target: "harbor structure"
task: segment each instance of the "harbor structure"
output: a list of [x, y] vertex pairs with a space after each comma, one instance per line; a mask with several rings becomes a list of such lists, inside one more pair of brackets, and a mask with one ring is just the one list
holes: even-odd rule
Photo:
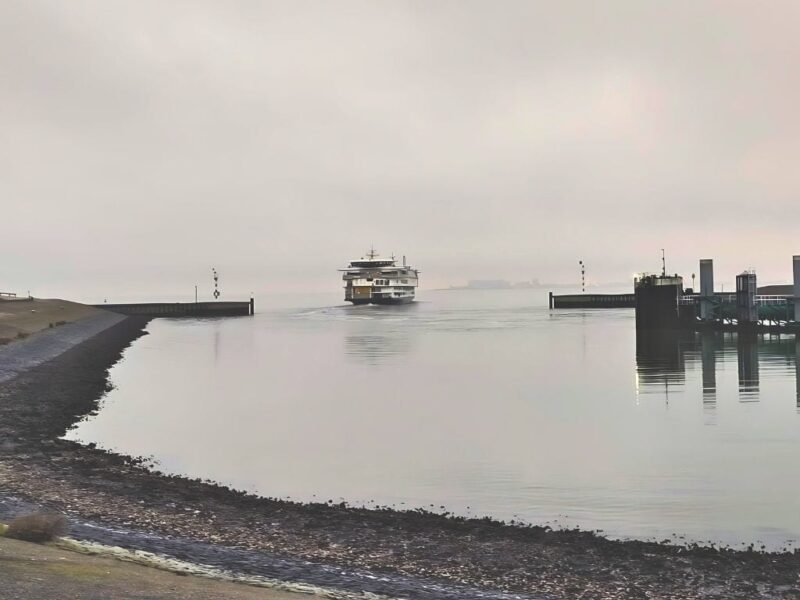
[[800, 255], [794, 255], [792, 267], [793, 284], [758, 287], [757, 272], [748, 269], [737, 275], [734, 292], [716, 291], [713, 258], [704, 258], [699, 261], [700, 289], [684, 288], [683, 278], [678, 274], [667, 274], [664, 257], [660, 274], [642, 274], [635, 277], [633, 294], [585, 294], [549, 295], [549, 309], [584, 309], [633, 307], [636, 311], [636, 328], [642, 330], [707, 329], [757, 331], [788, 331], [800, 333]]
[[663, 272], [659, 275], [652, 275], [644, 274], [634, 279], [635, 296], [636, 324], [637, 329], [646, 329], [673, 328], [677, 326], [679, 319], [679, 300], [684, 293], [683, 280], [679, 275], [668, 275]]
[[198, 285], [194, 286], [195, 301], [192, 303], [182, 302], [114, 303], [110, 304], [106, 302], [93, 307], [128, 316], [142, 316], [154, 318], [163, 317], [171, 318], [192, 317], [214, 317], [251, 316], [255, 314], [255, 303], [251, 293], [250, 301], [219, 301], [221, 294], [219, 283], [219, 272], [215, 266], [211, 270], [214, 289], [212, 294], [214, 298], [214, 302], [198, 302]]
[[748, 270], [737, 275], [735, 292], [729, 293], [714, 290], [714, 271], [712, 259], [701, 259], [700, 264], [700, 291], [683, 289], [682, 278], [677, 275], [643, 275], [635, 278], [636, 312], [636, 328], [651, 330], [688, 329], [696, 330], [711, 329], [750, 331], [785, 331], [800, 332], [800, 256], [793, 256], [793, 284], [789, 286], [769, 286], [758, 288], [756, 271]]

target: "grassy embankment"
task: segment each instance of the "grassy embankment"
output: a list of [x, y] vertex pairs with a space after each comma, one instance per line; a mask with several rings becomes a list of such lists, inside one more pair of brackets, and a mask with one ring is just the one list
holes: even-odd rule
[[63, 547], [69, 540], [57, 540], [44, 544], [21, 541], [4, 536], [9, 527], [0, 523], [0, 598], [25, 598], [29, 600], [72, 599], [98, 599], [135, 600], [139, 599], [192, 600], [228, 599], [233, 600], [297, 600], [311, 596], [245, 585], [238, 583], [182, 574], [146, 566], [129, 561], [72, 551]]
[[16, 300], [0, 299], [0, 344], [8, 343], [16, 339], [21, 339], [39, 331], [81, 319], [102, 312], [101, 310], [90, 306], [58, 299], [25, 299]]

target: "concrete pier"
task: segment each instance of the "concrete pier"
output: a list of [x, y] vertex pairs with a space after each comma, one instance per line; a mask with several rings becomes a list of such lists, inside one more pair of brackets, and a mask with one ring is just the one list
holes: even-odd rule
[[235, 316], [246, 316], [254, 314], [254, 299], [247, 301], [224, 301], [185, 303], [141, 303], [119, 304], [104, 304], [94, 305], [95, 307], [121, 314], [154, 317], [212, 317]]

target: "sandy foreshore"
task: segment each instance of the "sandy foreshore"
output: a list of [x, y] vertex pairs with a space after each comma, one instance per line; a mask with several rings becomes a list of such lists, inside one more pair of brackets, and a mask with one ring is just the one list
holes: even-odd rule
[[95, 410], [107, 386], [107, 371], [119, 358], [124, 348], [141, 335], [147, 320], [127, 318], [55, 357], [0, 384], [0, 497], [12, 498], [0, 511], [13, 511], [16, 502], [29, 503], [68, 513], [76, 523], [91, 524], [94, 531], [134, 531], [126, 540], [155, 549], [190, 554], [196, 550], [209, 560], [225, 561], [235, 555], [252, 568], [267, 565], [287, 579], [326, 577], [328, 586], [339, 581], [352, 590], [363, 582], [373, 592], [404, 598], [678, 598], [800, 598], [800, 556], [793, 553], [763, 554], [755, 552], [682, 547], [667, 544], [611, 541], [590, 533], [503, 524], [486, 520], [466, 520], [425, 513], [359, 509], [331, 504], [308, 505], [248, 496], [214, 484], [160, 475], [144, 469], [138, 461], [59, 439], [76, 421]]

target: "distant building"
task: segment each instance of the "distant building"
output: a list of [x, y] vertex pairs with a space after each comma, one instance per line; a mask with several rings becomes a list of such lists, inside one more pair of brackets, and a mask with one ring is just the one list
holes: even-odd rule
[[512, 287], [516, 289], [538, 289], [544, 287], [540, 283], [538, 279], [534, 278], [529, 281], [519, 282], [513, 284]]
[[512, 283], [506, 280], [471, 280], [464, 286], [450, 286], [450, 289], [484, 290], [531, 289], [541, 289], [543, 286], [538, 279], [534, 278], [528, 281]]
[[502, 280], [470, 280], [466, 287], [470, 289], [508, 289], [512, 287], [508, 281]]
[[793, 296], [793, 284], [787, 284], [785, 285], [771, 285], [763, 286], [758, 288], [758, 295]]

